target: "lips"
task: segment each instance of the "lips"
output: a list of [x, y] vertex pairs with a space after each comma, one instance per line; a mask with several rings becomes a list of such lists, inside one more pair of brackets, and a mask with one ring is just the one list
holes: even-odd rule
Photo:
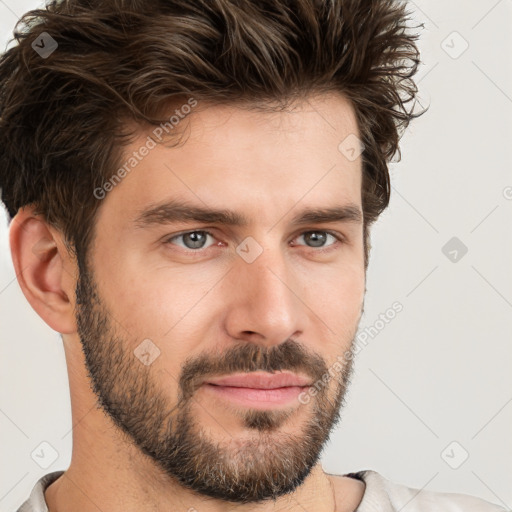
[[286, 387], [303, 387], [312, 385], [311, 380], [307, 377], [287, 372], [283, 372], [272, 374], [265, 372], [253, 372], [249, 373], [241, 373], [223, 377], [208, 379], [203, 383], [218, 386], [223, 386], [258, 389], [274, 389]]

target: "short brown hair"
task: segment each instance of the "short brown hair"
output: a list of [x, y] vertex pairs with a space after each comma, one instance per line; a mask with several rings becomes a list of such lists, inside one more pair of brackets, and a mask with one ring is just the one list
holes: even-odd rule
[[[33, 204], [46, 221], [63, 232], [68, 248], [84, 262], [100, 201], [92, 194], [120, 165], [123, 147], [129, 140], [125, 120], [154, 125], [162, 122], [163, 107], [176, 99], [192, 95], [196, 100], [217, 103], [241, 102], [250, 105], [284, 104], [309, 94], [336, 91], [344, 94], [354, 107], [364, 149], [362, 199], [364, 219], [365, 269], [368, 262], [368, 227], [389, 204], [390, 190], [388, 163], [399, 150], [398, 141], [410, 120], [424, 112], [413, 113], [417, 88], [413, 80], [420, 60], [415, 42], [419, 35], [410, 33], [409, 16], [404, 2], [389, 0], [53, 0], [44, 9], [30, 11], [19, 21], [14, 33], [17, 44], [6, 51], [0, 59], [0, 187], [10, 220], [22, 206]], [[58, 48], [43, 58], [33, 47], [45, 31], [57, 42]]]

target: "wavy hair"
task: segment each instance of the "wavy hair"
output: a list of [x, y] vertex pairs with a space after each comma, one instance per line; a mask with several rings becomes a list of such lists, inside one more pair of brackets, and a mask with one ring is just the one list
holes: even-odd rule
[[[37, 213], [63, 233], [68, 249], [76, 254], [80, 263], [87, 253], [100, 201], [91, 193], [108, 179], [121, 162], [123, 146], [129, 142], [126, 119], [141, 124], [158, 125], [164, 120], [165, 107], [186, 96], [218, 104], [238, 101], [259, 109], [282, 110], [291, 102], [314, 93], [338, 91], [352, 101], [364, 147], [362, 189], [366, 269], [369, 249], [368, 228], [389, 204], [390, 188], [388, 164], [399, 149], [399, 141], [410, 120], [424, 112], [415, 113], [417, 87], [413, 79], [420, 61], [416, 41], [419, 36], [408, 25], [410, 18], [403, 1], [383, 0], [53, 0], [43, 9], [30, 11], [21, 18], [14, 31], [15, 44], [0, 57], [0, 187], [10, 220], [24, 205], [34, 205]], [[32, 47], [44, 31], [59, 44], [57, 50], [44, 58]]]

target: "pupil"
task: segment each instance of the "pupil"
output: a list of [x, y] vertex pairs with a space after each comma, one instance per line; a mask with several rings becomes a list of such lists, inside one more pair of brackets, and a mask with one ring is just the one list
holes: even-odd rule
[[322, 246], [325, 241], [326, 234], [324, 233], [320, 234], [317, 232], [312, 232], [307, 235], [313, 242], [313, 246], [318, 247]]
[[192, 247], [188, 247], [191, 248], [200, 248], [204, 243], [205, 234], [201, 232], [193, 232], [185, 235], [185, 239], [191, 240]]

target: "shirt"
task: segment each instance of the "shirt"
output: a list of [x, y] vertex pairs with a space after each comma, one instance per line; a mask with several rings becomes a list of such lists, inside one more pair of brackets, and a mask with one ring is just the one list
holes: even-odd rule
[[[415, 489], [391, 482], [373, 470], [366, 470], [355, 473], [344, 475], [364, 481], [366, 485], [365, 492], [361, 502], [355, 512], [495, 512], [508, 512], [503, 508], [476, 497], [462, 494], [446, 493]], [[29, 497], [16, 512], [49, 512], [44, 496], [45, 489], [65, 472], [63, 471], [56, 471], [45, 475], [39, 479], [33, 488]]]

